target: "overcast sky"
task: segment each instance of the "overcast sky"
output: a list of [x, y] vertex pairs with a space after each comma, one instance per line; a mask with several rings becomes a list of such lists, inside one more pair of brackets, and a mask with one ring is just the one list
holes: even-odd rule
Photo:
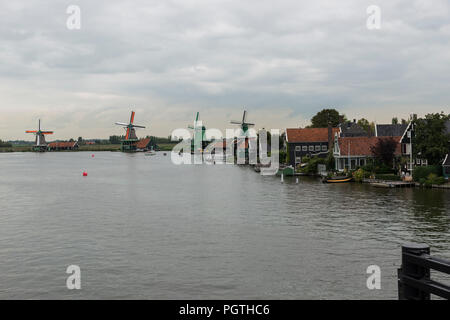
[[[196, 110], [207, 127], [226, 128], [230, 119], [240, 119], [244, 106], [249, 112], [248, 120], [266, 128], [280, 128], [306, 126], [313, 115], [324, 107], [335, 107], [350, 119], [363, 117], [379, 123], [388, 122], [394, 116], [405, 119], [411, 111], [422, 115], [428, 112], [450, 111], [450, 0], [374, 0], [308, 1], [190, 0], [130, 1], [108, 0], [65, 1], [35, 0], [1, 0], [0, 8], [0, 139], [33, 139], [23, 131], [37, 127], [37, 118], [42, 119], [44, 129], [55, 130], [54, 139], [107, 137], [124, 131], [113, 122], [128, 120], [132, 109], [137, 112], [135, 122], [148, 127], [138, 131], [138, 136], [152, 135], [167, 136], [174, 129], [192, 124]], [[367, 7], [374, 4], [381, 8], [381, 30], [370, 30], [366, 27]], [[69, 30], [65, 24], [69, 16], [65, 11], [69, 5], [78, 5], [81, 10], [81, 30]]]

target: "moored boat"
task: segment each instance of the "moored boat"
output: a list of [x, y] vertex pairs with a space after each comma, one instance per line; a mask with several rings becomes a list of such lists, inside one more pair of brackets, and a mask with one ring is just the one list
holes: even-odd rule
[[344, 183], [351, 182], [353, 179], [353, 177], [343, 176], [339, 176], [341, 177], [335, 177], [327, 178], [325, 177], [322, 181], [322, 182], [327, 183]]

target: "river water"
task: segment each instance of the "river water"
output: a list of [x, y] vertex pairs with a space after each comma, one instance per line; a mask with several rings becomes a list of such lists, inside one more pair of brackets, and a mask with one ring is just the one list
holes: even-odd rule
[[[297, 185], [295, 179], [262, 176], [245, 166], [223, 165], [173, 165], [169, 155], [124, 154], [116, 152], [73, 152], [53, 153], [16, 153], [0, 155], [0, 299], [315, 299], [397, 299], [396, 269], [400, 266], [400, 245], [409, 242], [424, 242], [431, 246], [432, 253], [450, 259], [450, 190], [380, 189], [357, 183], [334, 185], [323, 184], [317, 179], [300, 177]], [[77, 264], [81, 270], [81, 290], [67, 290], [66, 285], [66, 267]], [[381, 290], [368, 290], [366, 284], [368, 265], [378, 265], [381, 269]]]

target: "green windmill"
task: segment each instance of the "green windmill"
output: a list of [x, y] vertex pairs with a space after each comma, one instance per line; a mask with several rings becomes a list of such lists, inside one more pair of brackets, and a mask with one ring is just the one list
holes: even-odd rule
[[241, 128], [244, 134], [245, 135], [250, 127], [255, 126], [253, 125], [255, 124], [246, 122], [247, 118], [247, 111], [245, 110], [244, 109], [242, 121], [231, 120], [230, 122], [231, 124], [235, 124], [240, 125]]
[[[254, 124], [252, 123], [248, 123], [247, 120], [247, 112], [245, 109], [243, 113], [242, 121], [231, 120], [230, 123], [240, 125], [240, 127], [242, 131], [243, 136], [245, 136], [245, 139], [240, 143], [244, 143], [244, 150], [240, 149], [240, 153], [243, 152], [244, 154], [239, 156], [247, 158], [248, 160], [249, 152], [249, 139], [247, 136], [248, 128], [254, 126]], [[235, 137], [234, 141], [235, 157], [237, 154], [238, 145], [239, 143], [238, 141]]]
[[201, 141], [201, 150], [203, 150], [206, 146], [207, 142], [205, 133], [206, 131], [206, 127], [202, 125], [200, 125], [199, 120], [199, 112], [196, 112], [196, 117], [194, 121], [194, 125], [189, 125], [188, 128], [194, 130], [194, 138], [191, 143], [191, 151], [193, 154], [195, 147], [194, 145], [195, 141]]

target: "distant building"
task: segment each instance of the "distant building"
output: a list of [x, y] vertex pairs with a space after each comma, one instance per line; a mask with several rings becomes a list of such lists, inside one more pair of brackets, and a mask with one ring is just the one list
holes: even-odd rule
[[340, 132], [340, 136], [343, 137], [365, 137], [369, 136], [368, 132], [361, 127], [356, 123], [356, 119], [354, 119], [352, 123], [352, 121], [348, 121], [339, 125]]
[[79, 147], [77, 142], [76, 141], [70, 142], [60, 141], [62, 142], [53, 142], [49, 143], [47, 147], [49, 151], [72, 150], [77, 150], [78, 148]]
[[[450, 179], [450, 149], [447, 153], [442, 165], [443, 167], [443, 175], [448, 179]], [[450, 120], [446, 122], [446, 127], [445, 129], [447, 134], [450, 135]]]
[[448, 179], [450, 179], [450, 153], [447, 153], [442, 165], [443, 169], [443, 176]]
[[[410, 159], [411, 155], [411, 138], [414, 134], [412, 122], [408, 124], [403, 126], [407, 126], [402, 134], [400, 141], [401, 144], [402, 156], [408, 157]], [[415, 158], [412, 161], [413, 166], [427, 166], [428, 164], [427, 159]], [[406, 167], [406, 171], [411, 171], [411, 161], [408, 161]], [[412, 146], [413, 149], [415, 147], [413, 146]]]
[[289, 164], [295, 167], [302, 162], [302, 158], [316, 156], [324, 158], [327, 156], [333, 142], [333, 136], [339, 133], [340, 128], [290, 128], [286, 129], [286, 134], [287, 154], [289, 158]]
[[[339, 137], [336, 133], [335, 138], [333, 154], [335, 159], [335, 166], [336, 170], [341, 171], [345, 169], [352, 170], [365, 165], [374, 158], [371, 148], [377, 144], [380, 139], [385, 139], [388, 137]], [[400, 156], [401, 154], [401, 150], [400, 143], [398, 143], [395, 155]], [[400, 137], [393, 137], [396, 141], [400, 141]]]
[[402, 137], [406, 130], [409, 125], [410, 124], [377, 124], [375, 127], [375, 136], [378, 137]]
[[142, 139], [137, 142], [136, 143], [136, 150], [139, 151], [146, 151], [152, 149], [151, 146], [151, 138], [146, 138]]

